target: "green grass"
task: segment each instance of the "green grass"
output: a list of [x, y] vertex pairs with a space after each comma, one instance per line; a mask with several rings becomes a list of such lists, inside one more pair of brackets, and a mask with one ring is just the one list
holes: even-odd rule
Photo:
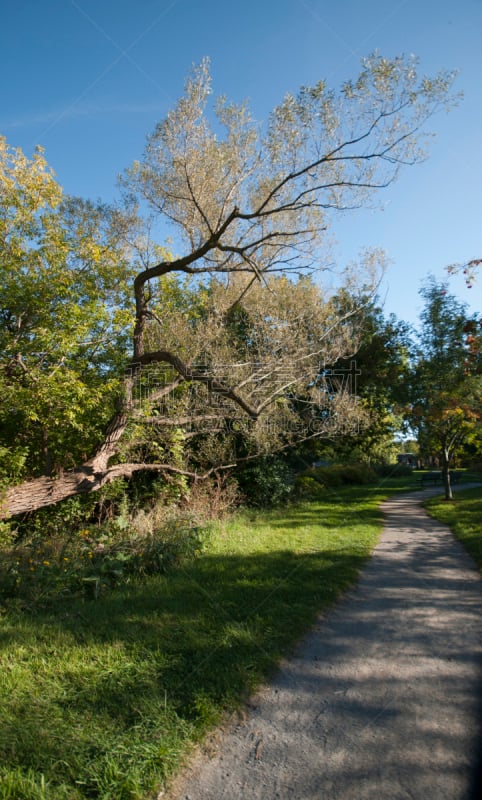
[[57, 604], [54, 609], [27, 613], [9, 606], [0, 619], [0, 800], [134, 800], [151, 797], [175, 771], [191, 746], [219, 721], [224, 711], [233, 710], [272, 672], [280, 658], [314, 622], [319, 611], [331, 605], [353, 581], [378, 538], [383, 521], [377, 505], [389, 492], [409, 488], [410, 482], [390, 480], [381, 489], [373, 486], [336, 490], [324, 500], [269, 512], [245, 512], [214, 530], [202, 556], [164, 576], [153, 577], [114, 590], [94, 601], [76, 599]]
[[475, 560], [480, 570], [482, 570], [482, 487], [456, 492], [452, 501], [448, 501], [438, 496], [427, 501], [425, 505], [429, 513], [436, 518], [450, 526], [456, 536]]

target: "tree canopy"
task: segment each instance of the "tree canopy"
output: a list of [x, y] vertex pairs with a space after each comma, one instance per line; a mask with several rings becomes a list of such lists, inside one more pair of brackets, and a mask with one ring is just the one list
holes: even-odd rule
[[480, 436], [482, 417], [482, 338], [481, 321], [475, 316], [469, 316], [465, 305], [459, 302], [447, 291], [447, 285], [430, 278], [422, 288], [421, 294], [426, 303], [421, 315], [421, 327], [417, 355], [412, 377], [412, 396], [410, 420], [411, 426], [417, 433], [422, 452], [435, 455], [440, 459], [445, 479], [446, 498], [451, 498], [449, 469], [457, 450], [464, 444]]
[[[1, 441], [9, 461], [2, 513], [7, 516], [53, 503], [74, 493], [93, 491], [114, 478], [145, 469], [196, 476], [230, 464], [257, 451], [286, 446], [296, 439], [344, 429], [358, 411], [355, 399], [319, 388], [321, 367], [356, 352], [359, 333], [350, 320], [373, 286], [382, 260], [376, 250], [341, 280], [353, 302], [342, 313], [322, 287], [325, 236], [333, 213], [356, 208], [394, 180], [400, 168], [423, 158], [424, 125], [433, 113], [451, 102], [452, 73], [420, 78], [413, 58], [388, 60], [376, 54], [364, 60], [359, 77], [334, 92], [323, 81], [286, 96], [263, 125], [252, 118], [247, 103], [238, 105], [218, 97], [211, 113], [211, 82], [207, 60], [194, 69], [178, 102], [149, 138], [144, 155], [122, 177], [122, 200], [115, 209], [63, 196], [40, 150], [30, 160], [3, 142], [0, 157], [1, 204], [0, 267], [5, 277], [1, 308], [5, 352], [1, 366], [3, 402]], [[180, 255], [170, 255], [154, 239], [158, 218], [170, 223]]]
[[40, 149], [29, 160], [21, 151], [9, 148], [3, 138], [0, 142], [0, 244], [0, 279], [2, 288], [0, 302], [0, 362], [2, 475], [14, 477], [25, 472], [50, 475], [67, 466], [73, 466], [93, 447], [114, 409], [113, 399], [119, 383], [119, 368], [125, 360], [131, 316], [127, 289], [131, 271], [107, 210], [88, 202], [64, 197]]
[[[408, 398], [411, 371], [412, 331], [408, 324], [392, 315], [386, 317], [376, 298], [360, 310], [355, 319], [360, 338], [355, 358], [338, 360], [329, 371], [334, 375], [347, 375], [351, 371], [356, 378], [356, 391], [363, 414], [363, 423], [350, 433], [325, 444], [326, 452], [343, 461], [355, 461], [379, 464], [393, 462], [398, 451], [396, 436], [401, 434], [404, 425], [403, 414]], [[343, 297], [339, 297], [337, 302], [343, 302]]]

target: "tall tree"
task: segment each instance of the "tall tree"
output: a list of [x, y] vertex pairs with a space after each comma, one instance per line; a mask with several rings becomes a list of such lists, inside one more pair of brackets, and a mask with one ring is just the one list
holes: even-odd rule
[[[343, 316], [337, 315], [316, 284], [295, 276], [322, 268], [322, 245], [332, 212], [357, 207], [395, 179], [401, 166], [417, 162], [423, 156], [421, 127], [433, 113], [450, 102], [451, 73], [419, 78], [414, 59], [389, 60], [377, 55], [364, 60], [359, 78], [344, 84], [337, 95], [322, 82], [285, 97], [263, 126], [252, 119], [246, 104], [236, 105], [218, 98], [211, 121], [208, 105], [211, 85], [207, 61], [193, 71], [182, 98], [151, 135], [144, 156], [124, 177], [124, 212], [110, 215], [109, 231], [116, 230], [120, 238], [81, 256], [81, 273], [95, 282], [98, 271], [108, 277], [108, 260], [129, 253], [138, 269], [134, 282], [135, 315], [132, 358], [104, 438], [89, 459], [68, 473], [41, 476], [5, 490], [3, 515], [11, 515], [50, 504], [75, 493], [92, 491], [118, 476], [128, 476], [137, 470], [180, 471], [168, 460], [128, 461], [119, 443], [129, 441], [134, 419], [161, 417], [164, 399], [184, 400], [190, 394], [223, 398], [226, 407], [221, 416], [228, 423], [235, 407], [252, 432], [274, 428], [273, 441], [279, 446], [287, 428], [302, 437], [308, 434], [301, 415], [292, 425], [293, 395], [311, 393], [320, 364], [350, 354], [355, 349]], [[190, 278], [191, 290], [199, 280], [207, 284], [205, 307], [188, 311], [181, 341], [178, 322], [165, 326], [169, 316], [158, 291], [168, 275]], [[183, 255], [168, 259], [152, 245], [137, 212], [145, 203], [152, 213], [170, 222]], [[2, 241], [10, 254], [22, 220], [11, 211], [24, 191], [27, 175], [4, 168], [1, 179], [11, 187], [11, 205], [6, 204], [6, 217], [14, 221]], [[69, 233], [57, 252], [77, 252], [76, 226], [64, 215]], [[26, 270], [35, 274], [35, 243], [29, 251], [27, 234], [21, 256]], [[235, 354], [227, 332], [236, 329], [248, 352]], [[46, 238], [52, 215], [40, 216], [37, 237]], [[343, 412], [318, 414], [318, 419], [343, 420], [352, 409], [349, 403]], [[213, 454], [213, 466], [229, 462], [229, 448]], [[150, 384], [146, 413], [139, 399], [147, 380]], [[18, 370], [23, 371], [24, 355], [17, 349]], [[320, 393], [309, 401], [326, 403], [326, 394]], [[12, 381], [11, 358], [3, 372]], [[112, 307], [102, 297], [103, 284], [98, 298], [107, 310]], [[168, 427], [172, 422], [172, 409], [163, 419]], [[159, 367], [166, 381], [151, 375]]]
[[62, 468], [75, 465], [95, 444], [114, 410], [113, 398], [119, 390], [119, 366], [127, 361], [131, 302], [127, 288], [131, 273], [112, 213], [89, 202], [65, 198], [39, 148], [30, 160], [18, 150], [10, 149], [4, 139], [0, 139], [0, 285], [0, 386], [1, 394], [0, 419], [1, 479], [25, 473], [52, 476]]
[[447, 285], [431, 278], [420, 292], [426, 304], [422, 312], [417, 357], [413, 372], [412, 399], [410, 422], [418, 437], [422, 452], [436, 454], [441, 460], [446, 499], [451, 499], [450, 468], [456, 450], [479, 433], [482, 420], [482, 361], [480, 321], [476, 317], [468, 318], [466, 307], [447, 291]]

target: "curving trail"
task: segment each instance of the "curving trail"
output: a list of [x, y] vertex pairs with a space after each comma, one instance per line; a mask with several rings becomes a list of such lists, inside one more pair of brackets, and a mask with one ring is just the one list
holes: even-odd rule
[[273, 683], [254, 696], [246, 717], [219, 736], [211, 751], [196, 758], [170, 795], [178, 800], [376, 800], [461, 800], [479, 796], [472, 782], [478, 756], [480, 712], [479, 704], [482, 661], [482, 580], [471, 559], [444, 525], [428, 517], [419, 502], [433, 491], [429, 490], [420, 494], [395, 497], [385, 503], [386, 524], [380, 540], [356, 587], [303, 639], [292, 659], [283, 663]]

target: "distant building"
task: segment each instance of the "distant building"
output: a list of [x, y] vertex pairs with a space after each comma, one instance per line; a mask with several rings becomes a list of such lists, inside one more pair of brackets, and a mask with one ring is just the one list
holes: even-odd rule
[[397, 457], [397, 462], [404, 465], [409, 466], [416, 469], [419, 465], [419, 460], [417, 455], [413, 453], [400, 453]]

